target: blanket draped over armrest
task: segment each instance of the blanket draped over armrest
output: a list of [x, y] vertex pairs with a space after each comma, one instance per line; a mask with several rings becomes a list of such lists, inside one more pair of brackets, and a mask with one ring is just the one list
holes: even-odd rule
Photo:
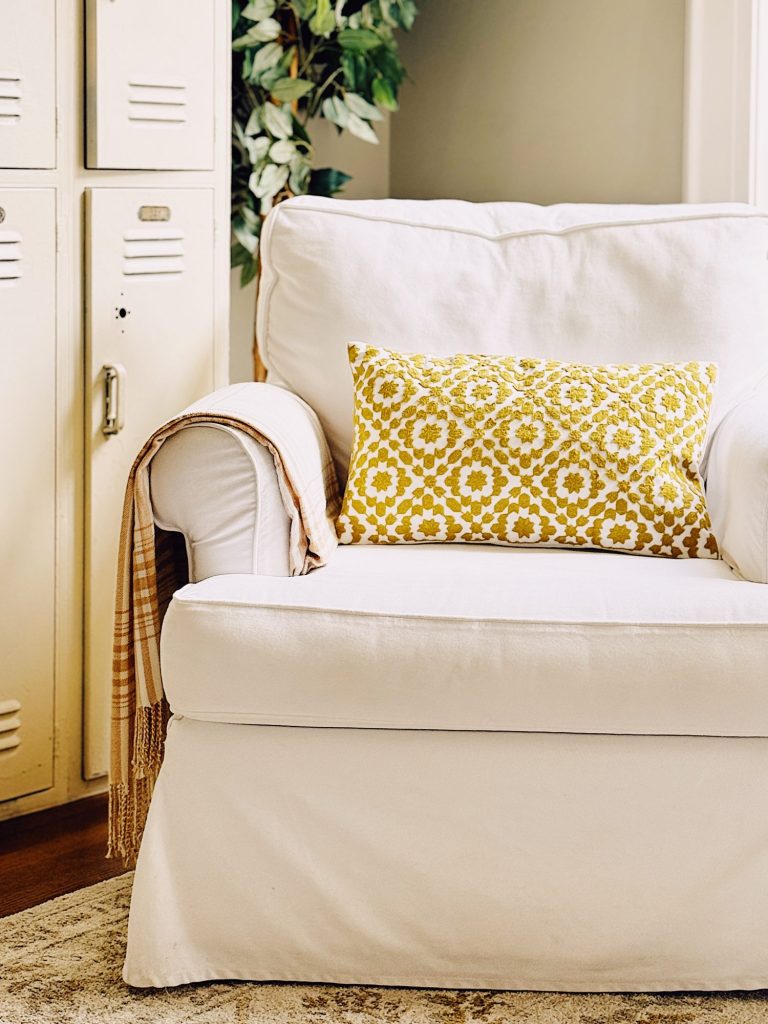
[[[160, 672], [159, 643], [162, 618], [173, 592], [187, 581], [186, 549], [178, 543], [179, 535], [155, 528], [150, 491], [150, 467], [153, 457], [168, 438], [193, 424], [220, 424], [239, 429], [266, 447], [273, 456], [283, 502], [290, 519], [290, 574], [299, 576], [325, 564], [336, 546], [335, 519], [339, 510], [339, 492], [334, 466], [318, 419], [304, 403], [291, 393], [266, 384], [241, 386], [261, 389], [253, 412], [242, 413], [242, 403], [211, 400], [211, 412], [199, 403], [158, 429], [148, 440], [134, 462], [127, 483], [120, 535], [114, 633], [111, 721], [111, 748], [108, 856], [121, 856], [128, 867], [135, 862], [152, 791], [162, 762], [168, 712]], [[286, 422], [298, 412], [299, 437]], [[227, 398], [239, 389], [229, 388], [217, 394]]]

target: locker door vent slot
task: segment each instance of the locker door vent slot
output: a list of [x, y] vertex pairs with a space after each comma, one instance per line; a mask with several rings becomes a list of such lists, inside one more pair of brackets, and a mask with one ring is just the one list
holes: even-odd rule
[[21, 259], [22, 261], [21, 243], [22, 239], [19, 233], [10, 231], [0, 232], [0, 287], [11, 287], [22, 277]]
[[181, 274], [185, 271], [184, 254], [184, 233], [178, 229], [153, 226], [142, 229], [138, 228], [125, 231], [123, 236], [124, 246], [123, 274], [127, 276], [147, 276]]
[[135, 76], [128, 81], [128, 117], [130, 121], [144, 123], [181, 124], [187, 122], [187, 84], [180, 80], [163, 80]]
[[21, 99], [22, 95], [21, 82], [21, 75], [0, 70], [0, 126], [6, 126], [18, 124], [21, 119]]
[[21, 725], [21, 721], [17, 714], [21, 709], [21, 703], [17, 700], [11, 699], [0, 702], [0, 754], [11, 751], [19, 746], [21, 742], [18, 732]]

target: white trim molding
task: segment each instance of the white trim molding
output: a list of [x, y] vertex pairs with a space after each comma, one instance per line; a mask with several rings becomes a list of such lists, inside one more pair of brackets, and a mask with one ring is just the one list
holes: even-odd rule
[[686, 0], [686, 21], [683, 183], [683, 199], [687, 202], [743, 201], [761, 205], [768, 204], [768, 19], [767, 0]]

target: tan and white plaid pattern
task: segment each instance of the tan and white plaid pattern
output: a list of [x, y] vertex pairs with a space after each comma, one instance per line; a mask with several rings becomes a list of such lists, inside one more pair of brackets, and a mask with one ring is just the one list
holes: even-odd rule
[[120, 534], [114, 636], [111, 741], [109, 856], [121, 856], [127, 865], [135, 862], [152, 791], [162, 762], [168, 710], [160, 675], [159, 643], [162, 618], [173, 592], [187, 581], [186, 551], [181, 536], [155, 528], [150, 491], [150, 462], [164, 442], [179, 431], [197, 424], [219, 424], [239, 429], [266, 447], [273, 455], [282, 498], [290, 520], [290, 574], [302, 575], [325, 564], [336, 546], [335, 520], [339, 510], [339, 491], [334, 467], [320, 423], [308, 406], [291, 393], [267, 384], [248, 384], [222, 389], [159, 428], [148, 440], [134, 462], [127, 483]]

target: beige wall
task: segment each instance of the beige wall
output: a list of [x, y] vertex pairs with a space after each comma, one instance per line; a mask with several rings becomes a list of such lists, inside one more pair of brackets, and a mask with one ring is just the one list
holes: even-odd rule
[[401, 111], [393, 119], [391, 149], [391, 192], [397, 197], [550, 202], [680, 201], [681, 192], [684, 0], [439, 0], [424, 0], [413, 33], [401, 39], [402, 57], [413, 81], [403, 89]]
[[[310, 130], [315, 149], [315, 167], [332, 166], [353, 176], [342, 195], [347, 198], [382, 198], [389, 195], [390, 127], [387, 119], [376, 127], [380, 141], [378, 145], [366, 143], [346, 133], [339, 135], [331, 122], [319, 120], [311, 125]], [[230, 340], [230, 378], [232, 382], [252, 380], [252, 327], [255, 299], [255, 282], [243, 289], [239, 285], [239, 269], [232, 272], [231, 283]]]

